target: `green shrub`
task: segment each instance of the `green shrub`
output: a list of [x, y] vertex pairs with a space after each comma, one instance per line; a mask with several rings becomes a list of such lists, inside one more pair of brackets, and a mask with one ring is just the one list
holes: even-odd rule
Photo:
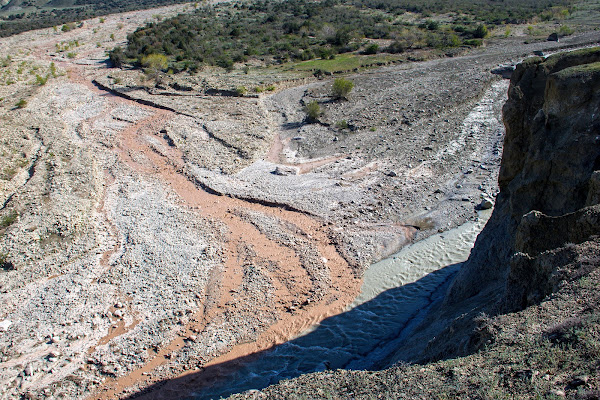
[[271, 92], [275, 90], [276, 89], [275, 85], [268, 85], [266, 88], [267, 91]]
[[14, 223], [18, 217], [18, 212], [14, 211], [3, 217], [0, 221], [0, 229], [4, 229], [8, 227]]
[[462, 43], [460, 39], [457, 35], [453, 34], [451, 34], [447, 37], [446, 38], [446, 45], [449, 47], [459, 47]]
[[247, 88], [244, 86], [240, 86], [236, 88], [235, 91], [237, 95], [237, 96], [242, 97], [248, 92]]
[[122, 48], [118, 46], [113, 49], [113, 50], [109, 52], [109, 59], [112, 65], [116, 68], [121, 68], [125, 59], [125, 55]]
[[561, 25], [558, 32], [558, 35], [562, 37], [567, 36], [568, 36], [574, 33], [574, 30], [570, 27], [566, 25]]
[[344, 78], [337, 78], [334, 82], [332, 88], [332, 94], [334, 98], [339, 99], [346, 99], [348, 94], [353, 90], [354, 84], [352, 81]]
[[23, 99], [21, 99], [16, 103], [16, 107], [20, 109], [22, 109], [26, 107], [27, 105], [27, 101]]
[[348, 128], [348, 124], [346, 120], [341, 120], [336, 123], [336, 127], [340, 129], [346, 129]]
[[480, 39], [468, 39], [463, 41], [463, 43], [468, 46], [474, 47], [478, 47], [482, 45], [483, 43], [484, 42]]
[[316, 100], [314, 100], [310, 102], [304, 107], [304, 110], [306, 114], [306, 118], [307, 122], [311, 123], [313, 122], [317, 122], [319, 117], [323, 114], [322, 113], [320, 106]]
[[154, 53], [155, 54], [150, 54], [142, 58], [141, 62], [142, 66], [151, 72], [155, 72], [157, 71], [166, 69], [168, 65], [168, 61], [166, 56], [162, 54], [158, 54]]
[[372, 43], [366, 47], [363, 53], [367, 55], [377, 54], [375, 53], [377, 53], [379, 49], [379, 45], [375, 43]]

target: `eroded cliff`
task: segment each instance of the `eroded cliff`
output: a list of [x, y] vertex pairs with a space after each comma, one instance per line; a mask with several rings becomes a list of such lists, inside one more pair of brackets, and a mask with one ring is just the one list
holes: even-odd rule
[[453, 284], [447, 302], [454, 303], [485, 291], [507, 290], [503, 306], [509, 309], [519, 309], [539, 300], [549, 292], [525, 277], [535, 273], [533, 266], [525, 267], [522, 261], [569, 243], [581, 243], [600, 232], [598, 222], [598, 180], [600, 165], [600, 48], [590, 48], [551, 56], [547, 58], [531, 58], [518, 65], [512, 77], [508, 100], [502, 110], [506, 128], [505, 147], [499, 177], [500, 191], [492, 218], [480, 236], [469, 260]]

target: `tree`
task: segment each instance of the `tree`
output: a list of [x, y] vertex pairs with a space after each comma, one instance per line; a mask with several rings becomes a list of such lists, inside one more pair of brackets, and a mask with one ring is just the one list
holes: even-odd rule
[[343, 78], [337, 78], [334, 82], [332, 88], [332, 94], [334, 98], [339, 99], [347, 99], [347, 95], [351, 92], [355, 84], [350, 80]]
[[487, 37], [489, 33], [487, 28], [486, 25], [482, 24], [479, 24], [475, 30], [474, 29], [473, 36], [476, 38], [480, 38], [482, 39]]
[[307, 115], [306, 117], [306, 121], [310, 123], [317, 122], [322, 113], [321, 110], [320, 106], [316, 100], [314, 100], [310, 102], [304, 107], [304, 110]]

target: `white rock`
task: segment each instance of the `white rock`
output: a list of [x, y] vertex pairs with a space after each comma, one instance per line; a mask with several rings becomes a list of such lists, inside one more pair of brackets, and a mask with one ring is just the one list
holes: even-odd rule
[[12, 325], [12, 321], [11, 321], [7, 319], [1, 322], [0, 323], [0, 332], [4, 332], [8, 330], [8, 328]]
[[277, 166], [273, 172], [273, 174], [282, 176], [297, 175], [298, 175], [299, 171], [300, 170], [296, 167], [288, 166]]

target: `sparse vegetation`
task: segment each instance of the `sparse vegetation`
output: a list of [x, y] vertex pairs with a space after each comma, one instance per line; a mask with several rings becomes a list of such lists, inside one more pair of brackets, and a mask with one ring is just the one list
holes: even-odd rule
[[0, 219], [0, 229], [5, 229], [14, 223], [17, 219], [19, 215], [16, 211], [13, 211], [8, 214], [4, 216]]
[[20, 109], [22, 109], [26, 107], [27, 105], [27, 101], [25, 99], [21, 99], [16, 103], [16, 107]]
[[14, 270], [14, 265], [10, 262], [8, 261], [9, 253], [7, 252], [0, 252], [0, 268], [6, 271]]
[[43, 77], [38, 74], [36, 74], [36, 83], [41, 86], [45, 85], [47, 82], [50, 76], [49, 74], [44, 77]]
[[343, 130], [348, 128], [348, 124], [346, 120], [341, 120], [336, 123], [336, 127], [339, 129]]

